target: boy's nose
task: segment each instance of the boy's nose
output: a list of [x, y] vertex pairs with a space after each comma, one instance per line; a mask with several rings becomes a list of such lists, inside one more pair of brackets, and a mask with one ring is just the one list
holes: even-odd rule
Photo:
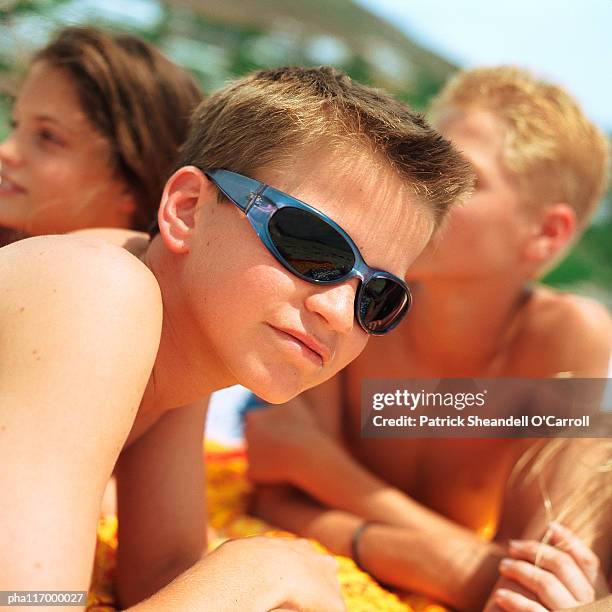
[[358, 287], [358, 279], [354, 279], [337, 285], [319, 286], [306, 298], [305, 303], [309, 311], [319, 314], [325, 321], [330, 329], [340, 334], [346, 334], [350, 332], [355, 324], [354, 315], [355, 308], [354, 304]]

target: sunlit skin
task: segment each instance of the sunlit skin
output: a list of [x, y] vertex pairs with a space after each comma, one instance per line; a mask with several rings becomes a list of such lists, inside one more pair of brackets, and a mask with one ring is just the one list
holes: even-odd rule
[[574, 213], [566, 203], [553, 203], [534, 210], [525, 205], [516, 178], [505, 166], [503, 155], [505, 127], [490, 111], [478, 110], [465, 112], [449, 109], [440, 119], [437, 127], [469, 160], [477, 176], [474, 194], [466, 203], [451, 210], [445, 224], [410, 269], [408, 277], [414, 283], [419, 299], [401, 335], [406, 339], [410, 337], [410, 370], [415, 374], [437, 370], [459, 376], [485, 375], [496, 376], [503, 371], [519, 376], [547, 376], [556, 372], [558, 355], [523, 344], [524, 336], [539, 333], [547, 317], [555, 315], [557, 308], [572, 310], [575, 298], [540, 288], [533, 292], [529, 287], [530, 281], [538, 277], [543, 267], [573, 240], [576, 227]]
[[[194, 230], [188, 233], [181, 247], [189, 252], [169, 258], [167, 250], [160, 252], [161, 242], [154, 243], [145, 259], [176, 305], [175, 312], [166, 308], [165, 324], [172, 329], [171, 342], [180, 346], [183, 363], [175, 358], [161, 368], [161, 377], [168, 376], [173, 380], [185, 373], [215, 377], [225, 385], [239, 382], [272, 402], [279, 402], [330, 377], [358, 355], [364, 348], [368, 338], [354, 318], [354, 304], [358, 281], [354, 279], [337, 285], [314, 285], [297, 278], [280, 265], [260, 241], [243, 213], [225, 200], [217, 201], [217, 189], [197, 171], [190, 180], [195, 184], [201, 180], [203, 195], [193, 215]], [[339, 167], [330, 159], [314, 157], [282, 171], [261, 171], [257, 178], [310, 204], [337, 221], [353, 238], [368, 264], [391, 272], [402, 278], [429, 238], [433, 227], [432, 218], [407, 199], [401, 180], [378, 163], [357, 154], [349, 170]], [[323, 355], [315, 355], [294, 338], [286, 337], [291, 331], [308, 335], [321, 345]], [[399, 247], [397, 235], [407, 236], [408, 248]], [[160, 213], [162, 232], [165, 212]], [[201, 347], [207, 347], [209, 354], [204, 354]], [[187, 363], [202, 365], [187, 368]]]
[[15, 103], [12, 114], [12, 129], [6, 140], [0, 144], [0, 226], [10, 227], [32, 235], [62, 233], [88, 227], [130, 227], [135, 205], [133, 195], [113, 166], [110, 143], [94, 128], [81, 107], [76, 89], [68, 72], [37, 61], [30, 69]]
[[[8, 391], [0, 413], [9, 461], [0, 478], [7, 488], [20, 489], [2, 515], [17, 544], [8, 550], [11, 567], [1, 566], [17, 587], [29, 584], [35, 559], [49, 588], [67, 582], [85, 589], [90, 578], [94, 531], [104, 487], [113, 470], [117, 476], [119, 517], [122, 527], [116, 583], [122, 604], [130, 605], [153, 593], [159, 608], [167, 609], [178, 595], [188, 603], [204, 596], [199, 575], [214, 585], [221, 575], [225, 589], [207, 587], [207, 602], [222, 602], [228, 588], [237, 603], [244, 596], [243, 577], [230, 571], [244, 555], [260, 555], [261, 572], [252, 578], [258, 601], [272, 601], [269, 609], [311, 599], [310, 609], [336, 609], [340, 600], [334, 565], [322, 566], [313, 553], [294, 554], [290, 546], [253, 542], [250, 554], [241, 544], [227, 546], [197, 562], [205, 547], [204, 501], [201, 446], [207, 394], [236, 381], [250, 387], [270, 401], [284, 401], [333, 375], [364, 348], [368, 337], [354, 319], [355, 280], [331, 286], [317, 286], [295, 278], [268, 253], [244, 215], [232, 204], [218, 198], [218, 190], [198, 168], [184, 167], [167, 182], [159, 212], [160, 234], [149, 245], [145, 236], [125, 230], [91, 230], [76, 236], [45, 236], [19, 242], [2, 249], [0, 272], [6, 297], [0, 317], [0, 328], [10, 330], [0, 349], [18, 357], [9, 373], [0, 370], [0, 388]], [[339, 223], [353, 238], [368, 263], [403, 277], [431, 235], [432, 219], [404, 193], [404, 183], [378, 160], [351, 151], [355, 163], [337, 166], [339, 151], [333, 156], [304, 157], [281, 172], [261, 171], [256, 177], [320, 209]], [[50, 493], [45, 487], [16, 487], [26, 475], [38, 478], [40, 458], [52, 453], [55, 481], [66, 485]], [[57, 563], [60, 546], [70, 532], [70, 563]], [[292, 334], [306, 334], [326, 349], [319, 354]], [[26, 527], [37, 531], [36, 548], [23, 548]], [[59, 454], [53, 451], [67, 435], [79, 441]], [[22, 441], [25, 430], [38, 452], [24, 454]], [[399, 235], [411, 248], [394, 248], [388, 244]], [[180, 585], [162, 588], [191, 566]], [[28, 401], [41, 408], [30, 412], [19, 409]], [[79, 406], [78, 418], [65, 406]], [[40, 305], [45, 304], [46, 317], [40, 318]], [[52, 520], [55, 529], [41, 529]], [[91, 484], [84, 489], [74, 482]]]
[[[581, 377], [606, 377], [612, 338], [612, 327], [607, 310], [594, 301], [530, 284], [574, 240], [576, 227], [573, 211], [565, 202], [550, 202], [531, 210], [523, 203], [517, 180], [503, 163], [504, 124], [488, 111], [447, 111], [436, 126], [471, 163], [478, 178], [474, 194], [464, 205], [452, 208], [443, 227], [409, 269], [407, 276], [415, 295], [414, 308], [395, 334], [373, 341], [338, 377], [283, 406], [248, 412], [246, 430], [251, 478], [262, 484], [290, 483], [315, 500], [315, 505], [286, 487], [263, 487], [258, 513], [272, 524], [321, 541], [336, 553], [351, 555], [351, 536], [364, 519], [380, 524], [368, 528], [361, 540], [361, 562], [377, 579], [400, 588], [425, 593], [462, 610], [482, 609], [497, 585], [523, 592], [500, 577], [498, 566], [508, 538], [540, 540], [548, 525], [538, 486], [517, 489], [507, 482], [514, 464], [531, 442], [527, 440], [363, 438], [361, 426], [361, 387], [363, 379], [550, 377], [562, 372]], [[569, 492], [593, 474], [575, 458], [593, 452], [596, 457], [589, 465], [597, 464], [599, 447], [580, 439], [547, 474], [554, 509], [558, 509]], [[595, 524], [581, 534], [598, 555], [607, 550]], [[487, 526], [497, 541], [489, 543], [473, 533]], [[491, 599], [487, 612], [499, 610]]]
[[516, 177], [505, 167], [503, 150], [505, 135], [505, 125], [490, 112], [485, 110], [473, 110], [467, 113], [449, 108], [438, 120], [437, 129], [457, 147], [469, 161], [475, 173], [476, 178], [473, 195], [462, 205], [454, 207], [449, 213], [441, 229], [412, 267], [409, 276], [415, 280], [436, 279], [462, 282], [494, 277], [502, 272], [505, 276], [510, 269], [517, 279], [530, 275], [535, 267], [525, 252], [526, 243], [534, 230], [534, 219], [521, 199]]

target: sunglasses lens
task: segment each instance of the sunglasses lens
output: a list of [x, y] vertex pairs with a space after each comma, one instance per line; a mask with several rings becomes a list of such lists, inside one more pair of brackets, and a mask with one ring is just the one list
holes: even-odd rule
[[408, 310], [411, 298], [405, 287], [391, 279], [384, 277], [373, 277], [361, 289], [358, 307], [358, 315], [362, 324], [369, 333], [376, 335], [384, 334], [394, 328], [401, 320]]
[[290, 207], [284, 207], [277, 210], [269, 220], [268, 229], [271, 240], [286, 262], [295, 272], [313, 281], [336, 281], [348, 275], [352, 269], [355, 261], [352, 249], [343, 236], [324, 220], [306, 210]]

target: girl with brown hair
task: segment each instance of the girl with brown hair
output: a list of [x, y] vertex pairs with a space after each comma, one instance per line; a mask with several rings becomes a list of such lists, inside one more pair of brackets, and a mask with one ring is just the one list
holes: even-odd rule
[[164, 183], [168, 176], [178, 148], [186, 136], [191, 112], [203, 97], [192, 75], [170, 61], [150, 44], [128, 34], [108, 34], [90, 27], [68, 27], [61, 30], [51, 42], [34, 56], [13, 109], [12, 132], [0, 146], [0, 226], [28, 235], [63, 233], [90, 227], [109, 227], [144, 230], [154, 218]]

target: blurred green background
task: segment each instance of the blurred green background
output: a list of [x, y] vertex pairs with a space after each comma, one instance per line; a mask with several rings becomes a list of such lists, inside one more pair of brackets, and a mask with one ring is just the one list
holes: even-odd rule
[[[70, 23], [85, 23], [103, 27], [130, 31], [157, 45], [172, 59], [195, 73], [206, 92], [211, 92], [232, 78], [254, 69], [285, 64], [319, 65], [328, 64], [338, 66], [360, 81], [384, 87], [418, 109], [425, 110], [429, 100], [458, 66], [417, 44], [393, 25], [350, 0], [16, 0], [0, 0], [0, 139], [8, 132], [11, 103], [31, 51], [41, 47], [57, 28]], [[545, 283], [595, 297], [612, 307], [612, 190], [609, 190], [591, 226], [564, 261], [545, 278]]]

